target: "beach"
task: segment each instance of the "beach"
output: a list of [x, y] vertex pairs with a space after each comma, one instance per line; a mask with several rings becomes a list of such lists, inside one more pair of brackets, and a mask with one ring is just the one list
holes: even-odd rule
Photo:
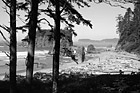
[[[84, 62], [82, 63], [77, 64], [69, 57], [60, 57], [60, 73], [68, 73], [68, 74], [72, 72], [75, 73], [80, 73], [97, 74], [120, 74], [120, 71], [123, 71], [124, 74], [131, 74], [132, 72], [139, 73], [140, 67], [139, 56], [135, 54], [124, 52], [119, 52], [112, 50], [108, 51], [101, 51], [96, 53], [90, 54], [86, 54], [86, 58]], [[48, 54], [48, 50], [44, 50], [42, 51], [35, 51], [34, 72], [34, 73], [38, 72], [47, 73], [52, 73], [52, 55], [50, 55]], [[26, 68], [25, 61], [26, 55], [27, 57], [27, 52], [17, 52], [17, 75], [21, 75], [25, 76], [26, 74], [25, 70]], [[5, 73], [9, 73], [6, 71], [9, 71], [8, 66], [4, 65], [9, 62], [8, 59], [4, 53], [0, 53], [1, 62], [0, 63], [0, 73], [1, 79], [3, 78]]]
[[[45, 72], [47, 73], [52, 71], [52, 55], [49, 55], [48, 52], [50, 51], [46, 50], [37, 50], [35, 51], [34, 66], [34, 73], [39, 72]], [[17, 75], [21, 75], [25, 76], [26, 74], [26, 65], [25, 61], [27, 56], [27, 51], [19, 51], [21, 52], [17, 52]], [[8, 63], [9, 65], [9, 59], [4, 52], [0, 51], [0, 79], [2, 80], [6, 72], [7, 75], [9, 72], [9, 68]], [[60, 66], [65, 64], [73, 62], [71, 61], [73, 60], [69, 57], [60, 57]], [[75, 62], [74, 63], [75, 65]]]
[[[86, 58], [90, 56], [90, 59], [85, 59], [87, 60], [82, 63], [77, 64], [73, 61], [72, 61], [68, 63], [66, 63], [60, 66], [60, 73], [68, 73], [68, 74], [72, 72], [75, 73], [81, 73], [94, 74], [98, 75], [105, 74], [120, 74], [122, 70], [123, 75], [124, 74], [126, 74], [139, 73], [140, 71], [140, 65], [139, 56], [135, 54], [133, 54], [126, 52], [107, 51], [103, 52], [95, 54], [86, 54]], [[46, 72], [45, 70], [40, 70], [41, 73], [41, 71]]]
[[[35, 52], [34, 69], [35, 71], [38, 70], [45, 68], [51, 68], [52, 66], [52, 56], [48, 55], [48, 50], [38, 51], [40, 50], [36, 51]], [[24, 73], [26, 68], [26, 64], [25, 61], [27, 56], [27, 52], [25, 51], [23, 52], [17, 52], [17, 71], [18, 75], [20, 73]], [[8, 63], [9, 65], [9, 59], [4, 52], [1, 51], [0, 54], [0, 76], [2, 77], [6, 74], [4, 73], [9, 73], [9, 68]]]
[[[72, 60], [70, 59], [72, 58], [67, 58], [67, 60], [63, 60], [63, 63], [61, 59], [60, 61], [60, 74], [65, 73], [70, 74], [71, 72], [74, 73], [81, 73], [94, 74], [98, 75], [105, 74], [118, 74], [122, 73], [120, 72], [121, 70], [123, 74], [126, 74], [139, 73], [140, 67], [139, 57], [135, 54], [133, 54], [125, 52], [108, 51], [103, 51], [105, 52], [102, 52], [94, 54], [86, 54], [86, 60], [84, 62], [77, 64]], [[52, 73], [52, 68], [45, 68], [35, 71], [34, 72], [34, 73], [38, 72], [47, 73]], [[20, 73], [21, 75], [25, 75], [25, 73]]]

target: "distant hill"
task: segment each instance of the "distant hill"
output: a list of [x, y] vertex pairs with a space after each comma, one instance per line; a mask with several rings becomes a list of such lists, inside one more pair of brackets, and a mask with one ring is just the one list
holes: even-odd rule
[[111, 39], [104, 39], [100, 41], [102, 42], [108, 42], [117, 43], [119, 39], [118, 38], [115, 38]]
[[119, 39], [117, 38], [113, 38], [111, 39], [107, 39], [97, 40], [85, 39], [79, 39], [78, 42], [110, 42], [117, 43]]
[[79, 39], [78, 42], [74, 42], [74, 45], [81, 46], [89, 46], [87, 45], [92, 44], [96, 47], [106, 47], [111, 45], [115, 47], [116, 46], [119, 39], [117, 38], [113, 38], [111, 39], [106, 39], [98, 40], [84, 39]]
[[78, 42], [99, 42], [99, 40], [95, 40], [87, 39], [79, 39]]

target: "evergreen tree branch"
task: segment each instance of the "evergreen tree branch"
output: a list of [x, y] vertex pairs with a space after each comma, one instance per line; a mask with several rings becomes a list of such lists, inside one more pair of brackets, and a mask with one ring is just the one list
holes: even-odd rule
[[61, 19], [60, 17], [61, 21], [65, 22], [66, 24], [67, 25], [71, 27], [74, 27], [74, 25], [70, 24], [65, 18], [61, 17]]
[[2, 26], [1, 24], [0, 27], [9, 33], [10, 33], [10, 28], [8, 26], [4, 25]]
[[61, 14], [66, 8], [66, 1], [65, 3], [60, 11], [60, 16]]
[[88, 1], [82, 0], [67, 0], [71, 3], [74, 3], [78, 5], [80, 7], [78, 8], [86, 6], [89, 7], [91, 6], [86, 2], [92, 2], [92, 0], [86, 0]]
[[38, 9], [42, 12], [43, 12], [48, 16], [52, 18], [55, 18], [54, 11], [48, 8], [46, 9]]
[[22, 32], [26, 32], [26, 30], [29, 26], [30, 25], [26, 24], [25, 25], [17, 27], [15, 28], [18, 30], [22, 30]]
[[50, 27], [53, 28], [53, 24], [52, 26], [51, 24], [47, 19], [43, 18], [42, 18], [37, 21], [39, 22], [43, 21], [43, 20], [47, 22]]
[[1, 51], [6, 54], [6, 56], [10, 58], [10, 53], [5, 51]]
[[8, 2], [4, 0], [1, 1], [6, 5], [6, 6], [10, 8], [9, 2]]
[[[116, 7], [120, 7], [124, 9], [128, 9], [127, 8], [121, 5], [117, 5], [119, 4], [115, 5], [111, 4], [111, 2], [109, 1], [104, 1], [104, 3], [109, 4], [111, 6]], [[120, 1], [120, 3], [121, 3], [121, 2]]]
[[10, 14], [7, 9], [8, 8], [4, 7], [3, 8], [8, 15], [10, 15]]
[[4, 35], [2, 31], [0, 29], [0, 33], [5, 41], [9, 44], [10, 43]]

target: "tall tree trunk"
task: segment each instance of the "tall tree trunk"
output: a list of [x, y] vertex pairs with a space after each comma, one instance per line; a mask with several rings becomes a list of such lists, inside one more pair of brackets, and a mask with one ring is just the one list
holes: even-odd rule
[[53, 63], [53, 87], [52, 92], [54, 93], [58, 93], [58, 85], [59, 71], [59, 61], [60, 47], [60, 9], [59, 0], [55, 0], [56, 7], [54, 8], [56, 8], [56, 12], [54, 20], [55, 20], [54, 34], [54, 38], [55, 44], [54, 48]]
[[16, 43], [17, 45], [16, 36], [16, 0], [10, 0], [10, 6], [11, 4], [10, 11], [10, 30], [11, 28], [10, 33], [10, 72], [9, 70], [10, 74], [10, 93], [16, 93], [16, 69], [17, 57], [17, 53], [16, 55], [17, 50], [16, 47], [17, 49]]
[[31, 0], [31, 14], [30, 12], [31, 16], [30, 14], [29, 28], [28, 37], [29, 35], [28, 46], [28, 52], [27, 59], [26, 70], [26, 74], [27, 88], [27, 93], [31, 93], [32, 91], [31, 87], [32, 88], [33, 73], [34, 62], [34, 58], [35, 44], [35, 40], [36, 32], [37, 22], [38, 8], [38, 1], [40, 0]]

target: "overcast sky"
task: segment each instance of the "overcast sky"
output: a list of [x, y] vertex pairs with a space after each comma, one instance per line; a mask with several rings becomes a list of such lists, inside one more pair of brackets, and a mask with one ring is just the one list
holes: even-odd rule
[[[83, 39], [81, 38], [86, 38], [95, 40], [99, 40], [107, 38], [118, 38], [118, 34], [116, 34], [116, 29], [117, 29], [116, 27], [117, 23], [116, 18], [118, 15], [119, 14], [125, 15], [123, 14], [127, 11], [126, 10], [118, 7], [113, 7], [109, 5], [105, 4], [98, 4], [92, 3], [90, 8], [86, 8], [78, 10], [83, 14], [83, 16], [86, 18], [90, 20], [91, 20], [91, 21], [93, 25], [93, 29], [90, 29], [89, 27], [81, 25], [76, 27], [75, 29], [78, 34], [78, 36], [74, 38], [74, 40]], [[132, 5], [128, 5], [125, 7], [132, 7]]]
[[[75, 26], [75, 32], [77, 32], [78, 36], [73, 38], [74, 41], [77, 41], [79, 39], [86, 39], [99, 40], [107, 38], [118, 38], [118, 34], [116, 34], [116, 27], [117, 23], [116, 18], [118, 15], [119, 14], [125, 15], [124, 14], [126, 10], [118, 7], [111, 7], [110, 5], [104, 4], [100, 4], [90, 3], [91, 7], [87, 8], [82, 8], [78, 9], [76, 6], [76, 10], [77, 8], [80, 13], [81, 13], [85, 19], [91, 20], [91, 22], [93, 25], [93, 29], [91, 29], [88, 27], [82, 24], [78, 26]], [[0, 0], [0, 24], [8, 24], [9, 19], [7, 14], [6, 14], [2, 8], [3, 4], [2, 6], [2, 1]], [[26, 35], [20, 32], [18, 32], [18, 40], [19, 40], [25, 36]], [[128, 5], [125, 7], [132, 7], [132, 5]], [[0, 30], [2, 30], [1, 28]]]

